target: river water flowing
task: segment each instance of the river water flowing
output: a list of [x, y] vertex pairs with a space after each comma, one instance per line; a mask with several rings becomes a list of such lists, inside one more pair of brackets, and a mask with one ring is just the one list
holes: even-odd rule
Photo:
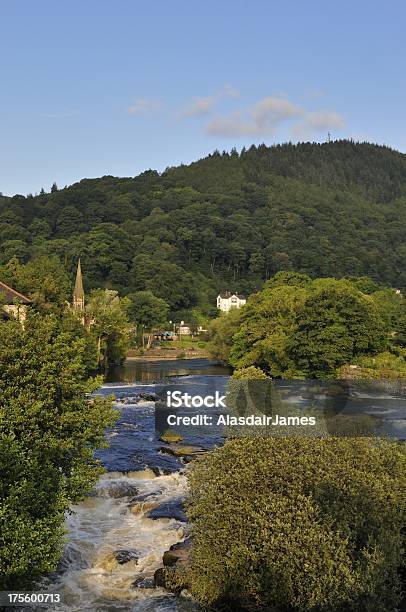
[[[228, 369], [204, 359], [192, 360], [129, 362], [111, 374], [109, 381], [99, 390], [102, 395], [114, 395], [120, 415], [116, 424], [107, 434], [110, 447], [97, 452], [106, 470], [93, 491], [83, 502], [72, 508], [72, 512], [67, 518], [68, 541], [58, 570], [47, 585], [48, 592], [59, 592], [63, 603], [58, 609], [72, 612], [129, 610], [140, 611], [197, 610], [196, 606], [187, 600], [175, 597], [163, 589], [154, 587], [153, 578], [155, 570], [162, 566], [162, 555], [172, 545], [184, 539], [189, 531], [180, 504], [186, 490], [185, 466], [180, 459], [160, 452], [162, 445], [155, 433], [154, 403], [150, 401], [130, 402], [133, 396], [154, 391], [158, 382], [183, 379], [189, 386], [213, 376], [223, 377], [228, 374]], [[158, 507], [159, 518], [148, 517], [152, 508]], [[207, 448], [220, 441], [206, 439], [202, 444]]]
[[[58, 609], [71, 612], [128, 610], [133, 611], [186, 611], [198, 610], [196, 606], [187, 599], [174, 596], [163, 589], [155, 587], [153, 581], [154, 572], [162, 565], [162, 555], [172, 545], [184, 539], [189, 532], [181, 504], [186, 492], [186, 465], [177, 457], [162, 452], [162, 445], [155, 431], [155, 403], [147, 398], [161, 384], [183, 385], [192, 394], [208, 387], [219, 388], [225, 385], [229, 373], [228, 369], [204, 359], [166, 361], [131, 361], [115, 371], [99, 391], [102, 395], [113, 395], [120, 415], [114, 427], [106, 433], [110, 447], [98, 451], [97, 455], [106, 469], [92, 492], [84, 501], [73, 508], [67, 519], [67, 543], [58, 569], [45, 585], [49, 592], [59, 592], [63, 603]], [[406, 399], [388, 394], [363, 394], [359, 392], [351, 394], [355, 410], [366, 409], [382, 424], [382, 431], [396, 431], [402, 426], [404, 435], [395, 437], [406, 437], [405, 419]], [[184, 442], [197, 445], [205, 449], [222, 444], [222, 437], [215, 432]], [[297, 393], [295, 385], [290, 385], [290, 393], [293, 397]], [[144, 394], [146, 398], [139, 401], [140, 394]]]

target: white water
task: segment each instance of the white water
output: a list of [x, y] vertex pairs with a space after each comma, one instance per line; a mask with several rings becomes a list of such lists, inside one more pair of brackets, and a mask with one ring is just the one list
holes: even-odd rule
[[[155, 476], [149, 469], [126, 474], [111, 472], [102, 476], [92, 496], [73, 508], [73, 513], [67, 518], [68, 541], [62, 563], [62, 573], [49, 585], [47, 590], [60, 593], [63, 604], [58, 609], [71, 612], [115, 610], [153, 611], [179, 609], [179, 605], [167, 591], [153, 587], [151, 582], [156, 569], [162, 566], [162, 555], [173, 544], [184, 539], [188, 525], [172, 518], [150, 519], [145, 516], [151, 506], [184, 496], [186, 485], [186, 477], [178, 472], [168, 475]], [[120, 565], [116, 560], [113, 553], [119, 550], [134, 550], [139, 558]], [[117, 487], [137, 487], [137, 495], [117, 498], [111, 497], [108, 493], [116, 494]], [[150, 588], [140, 588], [132, 586], [135, 580], [140, 577], [149, 579]], [[136, 498], [141, 496], [143, 500], [137, 504]], [[131, 510], [128, 504], [135, 505]]]
[[[153, 504], [177, 499], [186, 493], [186, 480], [181, 463], [175, 458], [159, 452], [161, 444], [156, 437], [153, 404], [144, 401], [136, 404], [125, 404], [122, 398], [134, 395], [148, 387], [155, 392], [155, 386], [147, 383], [120, 383], [104, 384], [100, 393], [116, 395], [121, 415], [113, 429], [107, 433], [111, 447], [98, 453], [107, 470], [121, 469], [125, 472], [109, 471], [101, 477], [92, 496], [73, 508], [74, 513], [67, 518], [68, 540], [60, 572], [54, 579], [44, 585], [47, 591], [61, 593], [62, 605], [51, 608], [71, 612], [113, 612], [117, 610], [140, 612], [189, 612], [198, 608], [187, 600], [173, 596], [165, 590], [153, 587], [152, 580], [155, 570], [162, 566], [163, 553], [187, 535], [188, 525], [176, 519], [151, 519], [146, 516]], [[388, 426], [399, 430], [399, 437], [404, 438], [405, 430], [403, 418], [404, 405], [395, 405], [399, 412], [393, 412], [393, 404], [387, 402], [387, 395], [377, 398], [376, 394], [372, 397], [381, 408], [380, 400], [386, 401], [385, 406]], [[156, 377], [178, 374], [175, 363], [149, 363], [143, 366], [137, 362], [129, 365], [137, 368], [145, 367], [147, 376]], [[195, 371], [193, 376], [188, 377], [189, 391], [201, 393], [201, 386], [206, 378], [212, 392], [214, 376], [197, 376]], [[132, 550], [139, 558], [120, 565], [113, 554], [120, 550]], [[217, 372], [213, 365], [200, 363], [200, 367], [209, 374], [218, 375], [219, 387], [224, 388], [224, 371]], [[153, 470], [126, 472], [131, 469], [141, 469], [145, 465], [167, 470], [178, 470], [169, 475], [155, 476]], [[182, 364], [182, 373], [193, 373], [193, 363]], [[117, 487], [126, 487], [127, 497], [118, 497]], [[137, 579], [144, 579], [144, 589], [132, 585]], [[130, 504], [136, 504], [136, 497], [143, 499], [131, 511]], [[366, 409], [371, 408], [371, 398], [366, 398]], [[176, 383], [185, 385], [186, 376]], [[300, 405], [302, 397], [298, 396], [295, 401]], [[193, 444], [194, 439], [185, 442]], [[294, 385], [290, 392], [294, 395]], [[364, 398], [354, 398], [362, 402]], [[214, 439], [215, 445], [221, 442]]]

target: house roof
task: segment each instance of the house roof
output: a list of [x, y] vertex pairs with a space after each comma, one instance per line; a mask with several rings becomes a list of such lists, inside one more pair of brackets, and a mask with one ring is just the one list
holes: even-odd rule
[[0, 281], [0, 298], [4, 298], [1, 301], [5, 300], [5, 304], [9, 305], [15, 303], [13, 302], [18, 302], [22, 304], [30, 304], [33, 302], [29, 298], [10, 287], [4, 283]]
[[227, 291], [228, 292], [219, 293], [219, 296], [223, 299], [227, 299], [233, 296], [235, 296], [239, 298], [240, 299], [244, 299], [245, 301], [246, 297], [244, 295], [236, 293], [232, 293]]

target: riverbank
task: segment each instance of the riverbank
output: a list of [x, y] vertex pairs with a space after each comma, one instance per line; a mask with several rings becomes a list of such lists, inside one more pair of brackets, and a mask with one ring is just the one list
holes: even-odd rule
[[156, 347], [148, 350], [141, 351], [137, 349], [130, 350], [127, 354], [126, 361], [142, 361], [149, 360], [151, 361], [189, 359], [201, 359], [199, 358], [209, 359], [209, 354], [206, 349], [185, 347], [186, 348], [176, 347], [166, 348]]

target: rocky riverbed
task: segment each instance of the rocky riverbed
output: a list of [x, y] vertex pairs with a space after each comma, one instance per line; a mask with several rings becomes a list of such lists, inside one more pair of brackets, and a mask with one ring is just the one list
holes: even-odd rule
[[[157, 365], [156, 370], [148, 364], [148, 375], [153, 382], [115, 382], [105, 384], [99, 392], [104, 395], [114, 395], [120, 416], [115, 426], [106, 433], [110, 446], [97, 452], [107, 471], [83, 502], [72, 508], [66, 523], [68, 538], [63, 557], [56, 572], [43, 583], [48, 591], [61, 593], [62, 604], [58, 609], [68, 612], [130, 610], [139, 612], [189, 611], [198, 609], [189, 599], [166, 589], [160, 577], [162, 568], [174, 563], [175, 554], [182, 557], [183, 541], [188, 541], [189, 527], [183, 506], [186, 490], [186, 472], [189, 461], [212, 445], [222, 443], [220, 438], [193, 440], [160, 436], [156, 433], [154, 409], [159, 381], [187, 381], [188, 385], [200, 386], [206, 366], [212, 375], [216, 366], [199, 359], [197, 364], [191, 363], [190, 372], [185, 371], [184, 361], [179, 363], [179, 372], [187, 377], [178, 379], [172, 362], [170, 368], [171, 380], [167, 376], [166, 364]], [[225, 369], [219, 369], [218, 373], [222, 375]]]
[[[218, 431], [201, 429], [193, 437], [182, 431], [160, 431], [156, 429], [156, 403], [160, 382], [185, 388], [194, 395], [225, 386], [227, 379], [223, 368], [199, 358], [196, 363], [189, 361], [189, 371], [184, 362], [147, 363], [137, 382], [124, 382], [135, 374], [133, 370], [127, 371], [121, 382], [106, 383], [98, 393], [113, 396], [120, 415], [114, 427], [106, 433], [110, 448], [99, 450], [97, 455], [106, 469], [93, 491], [67, 515], [67, 544], [57, 571], [44, 582], [43, 588], [61, 594], [62, 605], [58, 609], [68, 612], [125, 610], [141, 612], [190, 611], [198, 609], [189, 598], [187, 590], [172, 592], [167, 589], [167, 571], [186, 564], [191, 549], [190, 530], [183, 505], [186, 493], [186, 474], [189, 462], [209, 448], [224, 443]], [[402, 437], [405, 428], [403, 399], [396, 396], [359, 389], [351, 392], [347, 413], [365, 411], [373, 416], [383, 432]], [[283, 381], [283, 392], [295, 398], [298, 405], [309, 400], [287, 381]]]

